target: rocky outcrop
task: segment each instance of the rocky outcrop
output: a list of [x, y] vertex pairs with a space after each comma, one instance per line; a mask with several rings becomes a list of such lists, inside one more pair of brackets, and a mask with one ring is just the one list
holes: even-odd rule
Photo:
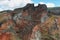
[[39, 4], [39, 5], [35, 7], [34, 4], [27, 4], [26, 6], [22, 8], [22, 12], [21, 12], [17, 14], [22, 14], [20, 16], [16, 14], [17, 17], [16, 20], [17, 18], [16, 22], [20, 30], [20, 32], [18, 33], [20, 33], [23, 40], [29, 40], [30, 36], [31, 36], [32, 30], [34, 27], [36, 25], [40, 23], [41, 16], [43, 13], [47, 13], [47, 8], [45, 4]]
[[[35, 25], [39, 24], [41, 21], [42, 14], [47, 13], [47, 6], [45, 4], [38, 4], [38, 6], [34, 6], [34, 4], [27, 4], [25, 7], [16, 9], [14, 11], [11, 11], [11, 12], [5, 12], [5, 13], [3, 12], [5, 16], [3, 18], [4, 20], [6, 20], [5, 22], [9, 20], [12, 20], [14, 22], [15, 25], [14, 27], [16, 27], [17, 28], [16, 32], [22, 38], [22, 40], [29, 40], [31, 36], [32, 30], [35, 27]], [[6, 17], [5, 17], [6, 16]], [[10, 18], [11, 17], [11, 18]]]

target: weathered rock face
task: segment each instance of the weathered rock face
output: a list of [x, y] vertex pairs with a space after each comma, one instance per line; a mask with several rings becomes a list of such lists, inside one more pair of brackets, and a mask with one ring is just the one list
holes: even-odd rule
[[16, 14], [17, 18], [16, 22], [20, 30], [20, 33], [23, 40], [29, 40], [32, 32], [32, 30], [35, 26], [36, 25], [40, 23], [41, 22], [40, 19], [41, 21], [41, 16], [43, 13], [47, 13], [47, 8], [45, 4], [39, 4], [38, 6], [34, 7], [34, 4], [27, 4], [26, 6], [22, 8], [22, 12], [18, 13], [19, 14], [21, 14], [19, 18], [18, 19], [18, 15], [17, 16]]
[[[57, 21], [56, 20], [55, 21], [53, 16], [50, 16], [51, 18], [49, 18], [49, 20], [48, 19], [47, 17], [49, 16], [47, 16], [47, 8], [45, 4], [38, 4], [38, 6], [34, 6], [34, 4], [27, 4], [25, 7], [22, 7], [22, 8], [18, 8], [13, 11], [10, 11], [10, 10], [9, 11], [2, 11], [2, 12], [0, 12], [2, 14], [0, 14], [0, 38], [1, 40], [11, 40], [9, 38], [7, 39], [7, 37], [9, 37], [11, 35], [13, 35], [11, 36], [12, 37], [12, 40], [16, 40], [15, 37], [17, 38], [18, 40], [21, 40], [19, 38], [17, 38], [17, 35], [18, 35], [18, 37], [20, 37], [22, 40], [40, 40], [41, 39], [41, 34], [44, 34], [42, 35], [43, 40], [55, 40], [56, 39], [56, 40], [60, 40], [60, 36], [59, 35], [60, 35], [60, 25], [59, 24], [60, 24], [60, 16], [58, 16], [56, 17]], [[48, 12], [48, 13], [53, 13], [53, 15], [59, 15], [59, 11], [56, 10], [56, 12], [54, 10], [53, 11], [51, 10], [51, 12]], [[54, 14], [58, 12], [58, 14]], [[10, 34], [9, 36], [8, 33]], [[45, 34], [47, 34], [46, 36]], [[33, 36], [35, 36], [35, 38]], [[52, 23], [49, 22], [52, 22]], [[43, 24], [40, 24], [43, 23]], [[17, 34], [17, 35], [14, 34]], [[32, 35], [32, 38], [31, 38]], [[52, 24], [52, 23], [54, 23]], [[38, 29], [40, 29], [38, 30]], [[2, 30], [4, 30], [2, 31]], [[51, 36], [53, 36], [51, 37]], [[47, 38], [49, 38], [47, 39]], [[56, 38], [54, 39], [54, 38]], [[49, 14], [50, 15], [50, 14]], [[46, 18], [47, 18], [47, 19]], [[47, 20], [47, 21], [46, 20]], [[49, 21], [50, 20], [50, 21]], [[51, 20], [52, 20], [52, 21]], [[42, 26], [42, 27], [41, 27]], [[2, 33], [3, 33], [3, 34]], [[7, 33], [7, 34], [6, 33]], [[2, 35], [1, 34], [2, 34]], [[8, 36], [7, 36], [8, 35]], [[15, 35], [15, 36], [14, 35]], [[31, 38], [31, 39], [30, 39]], [[33, 38], [33, 39], [32, 39]]]
[[47, 8], [45, 4], [37, 4], [39, 5], [35, 7], [34, 4], [27, 4], [25, 7], [16, 9], [9, 14], [9, 15], [11, 15], [6, 17], [11, 17], [11, 19], [6, 18], [9, 20], [12, 20], [15, 25], [14, 26], [14, 27], [18, 28], [15, 30], [18, 35], [23, 39], [21, 40], [29, 40], [31, 36], [33, 28], [36, 26], [34, 25], [40, 24], [42, 15], [43, 13], [47, 13]]

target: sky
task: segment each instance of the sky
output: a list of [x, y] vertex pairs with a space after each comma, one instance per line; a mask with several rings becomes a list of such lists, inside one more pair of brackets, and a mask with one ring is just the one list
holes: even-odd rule
[[48, 8], [49, 7], [60, 7], [60, 0], [0, 0], [0, 11], [7, 10], [12, 10], [16, 8], [19, 8], [23, 7], [28, 3], [34, 3], [35, 7], [36, 6], [39, 4], [46, 4]]

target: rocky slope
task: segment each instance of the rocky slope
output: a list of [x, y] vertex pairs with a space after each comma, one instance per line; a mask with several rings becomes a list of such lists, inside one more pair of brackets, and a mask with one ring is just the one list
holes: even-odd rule
[[[17, 8], [17, 9], [15, 9], [12, 11], [11, 10], [2, 11], [2, 12], [0, 12], [0, 25], [1, 26], [0, 29], [2, 29], [6, 27], [8, 28], [10, 28], [10, 25], [15, 28], [12, 31], [14, 31], [13, 33], [15, 33], [16, 32], [17, 35], [19, 35], [20, 38], [22, 38], [22, 40], [29, 40], [31, 36], [33, 30], [36, 30], [36, 28], [34, 29], [35, 26], [42, 23], [41, 21], [45, 21], [46, 18], [48, 18], [48, 15], [50, 15], [50, 13], [54, 15], [60, 15], [60, 9], [59, 8], [47, 8], [47, 6], [45, 4], [38, 4], [38, 6], [34, 6], [34, 4], [27, 4], [25, 7], [22, 7], [22, 8]], [[40, 28], [40, 31], [43, 30]], [[3, 23], [4, 25], [2, 26]], [[5, 31], [6, 29], [4, 29]], [[47, 14], [49, 14], [47, 15]], [[7, 24], [5, 25], [5, 24]], [[47, 16], [47, 17], [46, 16]], [[42, 20], [41, 20], [42, 19]], [[38, 29], [38, 28], [37, 28]], [[53, 39], [52, 39], [53, 40]]]

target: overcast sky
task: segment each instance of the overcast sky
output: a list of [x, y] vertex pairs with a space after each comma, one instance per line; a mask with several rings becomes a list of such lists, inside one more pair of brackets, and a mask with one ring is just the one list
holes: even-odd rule
[[60, 5], [60, 0], [0, 0], [0, 11], [7, 10], [12, 10], [16, 8], [23, 7], [28, 3], [34, 3], [35, 5], [36, 7], [38, 3], [42, 4], [46, 4], [48, 8], [49, 7], [59, 7]]

